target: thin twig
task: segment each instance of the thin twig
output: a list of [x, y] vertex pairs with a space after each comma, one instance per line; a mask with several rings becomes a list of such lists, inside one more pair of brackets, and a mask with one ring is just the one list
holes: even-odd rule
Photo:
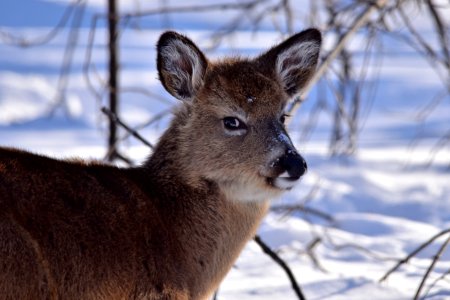
[[107, 108], [102, 106], [101, 110], [103, 113], [107, 115], [110, 119], [111, 120], [119, 125], [129, 132], [137, 139], [152, 149], [154, 149], [154, 146], [140, 135], [140, 134], [131, 128], [123, 122], [113, 113]]
[[430, 148], [428, 161], [426, 164], [427, 168], [428, 166], [429, 168], [436, 158], [437, 153], [446, 145], [449, 143], [450, 143], [450, 130], [447, 130], [447, 132], [441, 136], [431, 149]]
[[312, 88], [324, 74], [330, 65], [334, 60], [341, 52], [346, 44], [350, 39], [354, 35], [358, 29], [368, 22], [369, 18], [373, 13], [381, 8], [386, 4], [386, 0], [378, 0], [370, 3], [362, 13], [358, 16], [350, 27], [350, 29], [341, 36], [339, 40], [333, 48], [333, 49], [319, 67], [315, 73], [312, 78], [308, 83], [303, 89], [302, 94], [293, 101], [287, 110], [288, 114], [294, 114], [295, 112], [308, 95]]
[[435, 25], [436, 31], [438, 34], [439, 39], [444, 58], [444, 64], [450, 73], [450, 54], [448, 36], [448, 28], [447, 24], [444, 24], [444, 21], [435, 7], [436, 4], [430, 0], [426, 0], [425, 2], [429, 10]]
[[412, 22], [400, 5], [397, 10], [403, 23], [407, 28], [412, 37], [415, 39], [415, 42], [409, 38], [402, 35], [396, 34], [404, 40], [427, 60], [434, 69], [442, 81], [447, 90], [450, 92], [450, 86], [448, 78], [449, 74], [448, 72], [449, 70], [447, 66], [447, 74], [441, 74], [442, 71], [439, 67], [441, 63], [446, 68], [446, 62], [441, 60], [439, 57], [429, 44], [427, 44], [420, 34], [417, 32], [412, 24]]
[[[91, 66], [92, 54], [93, 46], [94, 46], [96, 30], [98, 21], [101, 19], [101, 15], [94, 15], [91, 19], [89, 34], [85, 57], [83, 65], [83, 72], [84, 76], [87, 86], [99, 103], [102, 98], [103, 91], [98, 91], [95, 86], [89, 75]], [[98, 77], [104, 88], [106, 86], [105, 82]]]
[[200, 12], [204, 12], [216, 10], [231, 10], [248, 9], [263, 2], [265, 2], [268, 0], [254, 0], [247, 2], [225, 3], [212, 4], [206, 5], [191, 5], [185, 6], [167, 7], [167, 6], [156, 9], [143, 10], [135, 13], [130, 13], [119, 15], [120, 18], [138, 18], [155, 15], [161, 14], [178, 13], [186, 13], [193, 12], [197, 13]]
[[111, 148], [106, 152], [105, 159], [108, 158], [118, 159], [130, 166], [133, 166], [134, 164], [132, 160], [119, 152], [118, 150]]
[[434, 268], [435, 265], [440, 258], [442, 254], [443, 253], [450, 242], [450, 235], [444, 243], [443, 243], [434, 257], [431, 263], [423, 277], [418, 288], [414, 297], [414, 300], [418, 300], [420, 296], [422, 290], [424, 286], [429, 275]]
[[394, 272], [401, 266], [409, 262], [409, 260], [420, 252], [425, 248], [435, 241], [435, 240], [448, 233], [450, 233], [450, 228], [449, 228], [438, 233], [425, 242], [423, 243], [409, 254], [409, 255], [402, 259], [384, 275], [379, 281], [379, 282], [383, 282], [384, 281]]
[[146, 88], [137, 86], [122, 86], [119, 92], [123, 94], [126, 93], [134, 93], [141, 94], [147, 97], [158, 101], [164, 104], [169, 105], [173, 105], [174, 102], [164, 97], [157, 93], [153, 92], [150, 90]]
[[345, 249], [352, 249], [357, 251], [366, 256], [371, 258], [375, 260], [384, 261], [396, 261], [400, 260], [396, 257], [390, 257], [360, 245], [353, 241], [348, 242], [346, 241], [340, 243], [335, 241], [329, 232], [330, 228], [326, 227], [321, 231], [322, 232], [315, 234], [320, 236], [321, 240], [323, 246], [334, 251], [341, 251]]
[[306, 248], [306, 253], [313, 263], [315, 267], [322, 271], [323, 272], [327, 273], [328, 272], [321, 264], [314, 251], [318, 245], [320, 245], [322, 242], [322, 238], [316, 236], [308, 245]]
[[449, 270], [445, 272], [440, 276], [433, 281], [429, 286], [427, 290], [424, 294], [424, 298], [428, 298], [427, 297], [432, 289], [435, 287], [438, 282], [444, 279], [449, 275], [450, 275], [450, 268]]
[[326, 220], [327, 221], [332, 223], [336, 220], [331, 215], [314, 208], [309, 207], [305, 206], [302, 204], [295, 204], [293, 205], [280, 205], [274, 206], [270, 208], [272, 211], [279, 212], [284, 212], [288, 214], [292, 213], [294, 211], [299, 211], [306, 214], [311, 214]]
[[[160, 120], [171, 112], [171, 110], [170, 109], [161, 112], [155, 115], [150, 119], [144, 123], [139, 125], [139, 126], [134, 127], [133, 131], [137, 132], [137, 131], [142, 129]], [[127, 139], [131, 134], [132, 136], [132, 131], [126, 131], [128, 132], [121, 137], [116, 140], [116, 143], [119, 143]]]
[[0, 30], [0, 39], [5, 43], [10, 44], [21, 47], [28, 47], [39, 46], [47, 43], [51, 41], [61, 30], [67, 23], [72, 13], [76, 8], [83, 0], [77, 0], [69, 4], [66, 8], [57, 24], [48, 32], [42, 36], [40, 36], [30, 39], [24, 37], [16, 36], [4, 30]]
[[[69, 81], [69, 76], [74, 55], [74, 51], [76, 47], [78, 42], [79, 32], [80, 26], [84, 15], [86, 4], [84, 1], [78, 1], [79, 5], [75, 10], [73, 14], [73, 18], [72, 23], [65, 48], [64, 52], [62, 65], [60, 70], [60, 74], [58, 79], [56, 95], [55, 96], [55, 100], [50, 109], [48, 115], [52, 116], [54, 114], [58, 107], [66, 105], [65, 96], [67, 88]], [[67, 108], [66, 109], [66, 113], [68, 113]]]
[[294, 275], [288, 265], [272, 250], [270, 248], [267, 244], [264, 243], [258, 235], [254, 236], [254, 241], [260, 246], [264, 253], [265, 253], [273, 259], [286, 273], [289, 278], [290, 281], [293, 289], [300, 300], [306, 300], [296, 280]]
[[219, 290], [217, 289], [214, 294], [212, 300], [218, 300], [218, 294]]

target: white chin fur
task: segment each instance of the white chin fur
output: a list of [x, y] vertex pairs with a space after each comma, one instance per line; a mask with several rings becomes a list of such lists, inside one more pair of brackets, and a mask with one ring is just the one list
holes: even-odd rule
[[283, 173], [278, 176], [278, 177], [283, 178], [289, 178], [290, 177], [287, 171], [284, 171]]
[[220, 184], [222, 190], [228, 199], [235, 201], [244, 202], [263, 202], [277, 198], [282, 194], [280, 190], [264, 188], [263, 186], [253, 185], [248, 182], [241, 183], [233, 182], [229, 182]]
[[290, 178], [282, 177], [277, 177], [273, 182], [274, 186], [280, 189], [288, 190], [293, 188], [297, 183], [300, 180], [294, 180]]

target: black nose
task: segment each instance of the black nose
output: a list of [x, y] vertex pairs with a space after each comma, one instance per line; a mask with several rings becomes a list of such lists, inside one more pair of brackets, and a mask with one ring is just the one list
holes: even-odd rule
[[279, 162], [279, 166], [285, 171], [287, 171], [288, 175], [292, 178], [298, 179], [299, 178], [306, 173], [307, 169], [307, 164], [303, 157], [294, 150], [289, 149], [285, 153], [280, 159]]

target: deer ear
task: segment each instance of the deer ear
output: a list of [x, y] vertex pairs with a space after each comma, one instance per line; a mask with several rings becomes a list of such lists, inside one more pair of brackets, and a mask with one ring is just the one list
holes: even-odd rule
[[321, 40], [321, 33], [315, 29], [309, 29], [294, 35], [285, 41], [271, 49], [256, 59], [263, 69], [272, 74], [274, 73], [279, 80], [287, 94], [292, 97], [299, 93], [313, 75], [317, 65], [320, 50]]
[[160, 79], [163, 85], [168, 92], [178, 99], [183, 100], [187, 100], [192, 99], [202, 84], [204, 75], [207, 67], [207, 60], [204, 55], [190, 39], [175, 32], [168, 31], [162, 34], [157, 44], [157, 67]]

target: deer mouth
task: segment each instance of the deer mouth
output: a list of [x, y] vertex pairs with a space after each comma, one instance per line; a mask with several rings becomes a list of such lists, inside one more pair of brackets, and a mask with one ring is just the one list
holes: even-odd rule
[[291, 189], [298, 183], [301, 176], [289, 176], [288, 172], [283, 172], [283, 173], [276, 177], [268, 177], [266, 180], [269, 185], [274, 188], [276, 188], [282, 190], [289, 190]]

